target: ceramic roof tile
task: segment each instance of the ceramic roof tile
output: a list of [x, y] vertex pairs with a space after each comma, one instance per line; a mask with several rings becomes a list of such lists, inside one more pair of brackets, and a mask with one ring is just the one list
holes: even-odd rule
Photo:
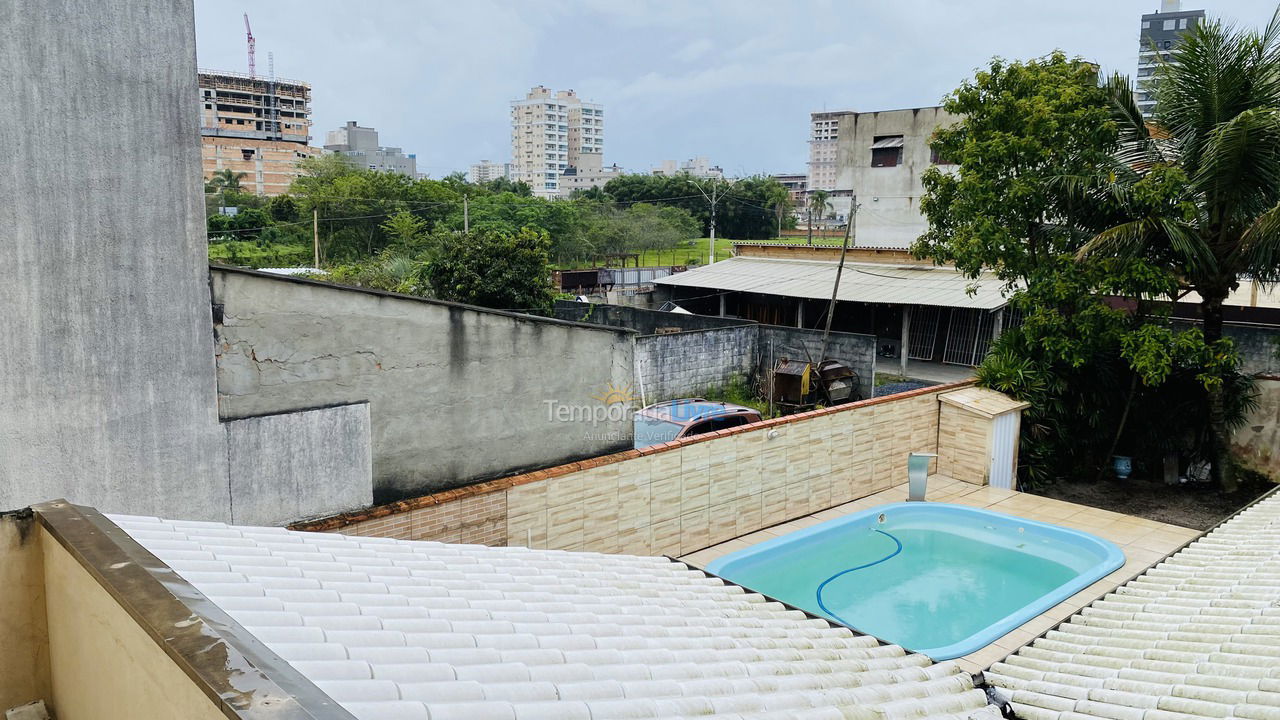
[[685, 717], [728, 718], [863, 718], [881, 720], [916, 718], [994, 720], [1000, 716], [965, 671], [827, 624], [664, 558], [440, 544], [114, 516], [115, 522], [358, 718], [429, 720], [507, 718], [514, 720]]
[[987, 671], [990, 682], [1009, 691], [1016, 712], [1029, 720], [1191, 720], [1204, 717], [1280, 720], [1280, 494], [1273, 493], [1158, 565], [1093, 604]]

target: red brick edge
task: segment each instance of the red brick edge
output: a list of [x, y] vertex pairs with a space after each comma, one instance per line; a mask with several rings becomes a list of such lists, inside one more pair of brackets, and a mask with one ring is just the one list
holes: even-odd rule
[[318, 519], [301, 521], [288, 525], [289, 529], [308, 531], [327, 531], [339, 529], [353, 524], [504, 490], [516, 486], [549, 479], [592, 468], [673, 450], [677, 448], [747, 432], [784, 425], [804, 420], [966, 387], [974, 384], [973, 379], [959, 382], [927, 387], [887, 396], [779, 417], [744, 426], [722, 430], [636, 450], [629, 450], [475, 484]]

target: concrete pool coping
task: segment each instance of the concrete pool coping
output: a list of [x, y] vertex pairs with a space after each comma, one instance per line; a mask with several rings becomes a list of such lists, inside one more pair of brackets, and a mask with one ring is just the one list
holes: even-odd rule
[[[1123, 566], [977, 651], [952, 661], [971, 673], [985, 670], [1077, 612], [1083, 607], [1131, 579], [1201, 535], [1201, 531], [1020, 492], [975, 485], [936, 475], [929, 478], [928, 500], [984, 508], [1032, 520], [1036, 520], [1096, 535], [1115, 543], [1124, 552], [1126, 560]], [[812, 525], [880, 505], [905, 501], [907, 497], [907, 483], [902, 484], [854, 501], [748, 534], [680, 557], [680, 561], [701, 569], [719, 557]]]

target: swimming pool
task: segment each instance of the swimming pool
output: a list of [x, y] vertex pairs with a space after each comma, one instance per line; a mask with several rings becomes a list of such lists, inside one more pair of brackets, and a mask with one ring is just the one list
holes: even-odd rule
[[930, 502], [887, 504], [806, 528], [713, 560], [706, 571], [756, 591], [937, 660], [953, 659], [976, 651], [1122, 566], [1125, 558], [1118, 546], [1086, 533], [972, 507]]

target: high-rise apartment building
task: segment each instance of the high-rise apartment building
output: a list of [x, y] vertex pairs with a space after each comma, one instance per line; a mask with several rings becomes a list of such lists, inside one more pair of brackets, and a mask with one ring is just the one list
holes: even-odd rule
[[309, 146], [310, 85], [305, 82], [253, 76], [231, 72], [202, 71], [198, 74], [202, 144], [202, 168], [205, 179], [210, 178], [215, 171], [228, 169], [245, 175], [240, 180], [243, 191], [269, 196], [285, 193], [298, 173], [298, 160], [320, 153], [318, 149]]
[[343, 127], [330, 131], [326, 135], [325, 150], [341, 155], [351, 164], [359, 168], [387, 172], [394, 172], [417, 178], [416, 155], [412, 154], [406, 155], [401, 148], [380, 146], [377, 129], [359, 126], [356, 121], [348, 121]]
[[483, 160], [479, 163], [471, 165], [468, 175], [468, 179], [471, 183], [482, 184], [501, 178], [511, 179], [512, 167], [510, 163], [493, 163], [487, 160]]
[[1141, 22], [1138, 74], [1135, 87], [1137, 103], [1143, 114], [1148, 117], [1152, 114], [1156, 101], [1156, 91], [1158, 83], [1156, 72], [1160, 63], [1172, 61], [1171, 52], [1183, 35], [1205, 20], [1205, 10], [1193, 10], [1185, 11], [1181, 9], [1181, 0], [1162, 0], [1160, 9], [1157, 13], [1143, 14]]
[[837, 173], [837, 142], [840, 122], [841, 118], [854, 115], [854, 111], [825, 111], [811, 113], [811, 127], [809, 139], [809, 151], [808, 174], [806, 186], [808, 191], [817, 190], [834, 191], [836, 187]]
[[583, 101], [571, 90], [553, 91], [543, 86], [531, 88], [525, 99], [511, 101], [512, 137], [512, 180], [526, 182], [536, 196], [553, 197], [559, 194], [561, 175], [571, 166], [582, 176], [601, 173], [604, 138], [603, 105]]
[[717, 178], [721, 180], [724, 176], [723, 168], [712, 164], [707, 156], [698, 156], [678, 163], [673, 160], [665, 161], [660, 165], [651, 169], [651, 174], [659, 176], [672, 176], [686, 174], [696, 178], [705, 179]]

